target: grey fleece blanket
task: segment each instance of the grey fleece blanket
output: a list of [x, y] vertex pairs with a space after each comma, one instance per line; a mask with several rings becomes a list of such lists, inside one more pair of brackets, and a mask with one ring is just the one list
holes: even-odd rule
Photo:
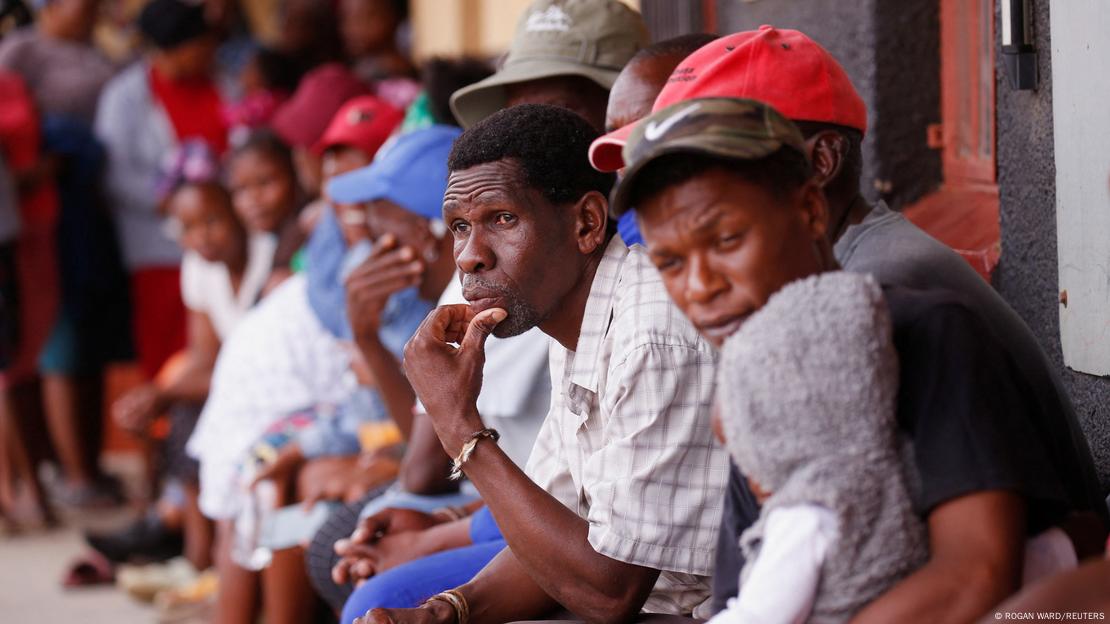
[[913, 512], [907, 483], [913, 469], [902, 453], [895, 418], [898, 366], [889, 314], [880, 288], [870, 276], [833, 271], [797, 281], [781, 289], [724, 344], [718, 378], [718, 404], [729, 451], [743, 472], [772, 494], [764, 505], [762, 518], [739, 539], [749, 562], [741, 576], [741, 585], [759, 552], [765, 515], [773, 508], [801, 504], [821, 505], [837, 515], [840, 535], [826, 557], [811, 622], [842, 622], [925, 561], [927, 553], [924, 524]]

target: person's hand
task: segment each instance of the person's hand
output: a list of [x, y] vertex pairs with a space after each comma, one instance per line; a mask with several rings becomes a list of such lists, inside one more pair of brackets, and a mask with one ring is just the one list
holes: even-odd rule
[[467, 304], [441, 306], [432, 311], [422, 323], [405, 348], [403, 366], [414, 391], [424, 405], [439, 438], [449, 456], [455, 457], [468, 438], [483, 427], [475, 404], [481, 389], [485, 359], [484, 344], [487, 337], [508, 313], [497, 307], [475, 314]]
[[337, 541], [334, 547], [335, 551], [341, 558], [332, 571], [333, 580], [341, 585], [357, 578], [367, 578], [375, 572], [370, 559], [377, 556], [370, 553], [367, 547], [380, 541], [387, 537], [400, 535], [406, 533], [417, 533], [447, 521], [447, 518], [408, 509], [389, 508], [362, 520], [350, 537]]
[[362, 520], [350, 537], [351, 543], [370, 544], [384, 537], [412, 531], [422, 531], [450, 520], [446, 517], [410, 509], [396, 508], [387, 508]]
[[151, 421], [160, 415], [166, 407], [159, 390], [155, 385], [148, 383], [131, 390], [114, 402], [111, 408], [111, 414], [116, 424], [125, 430], [135, 434], [141, 434], [145, 432]]
[[288, 484], [289, 480], [305, 462], [305, 458], [298, 444], [290, 443], [280, 449], [274, 461], [260, 468], [251, 483], [251, 488], [255, 487], [258, 483], [264, 480], [271, 480], [281, 484]]
[[408, 246], [400, 246], [394, 234], [386, 234], [376, 241], [371, 256], [351, 272], [346, 281], [348, 318], [355, 337], [359, 339], [376, 337], [380, 327], [381, 317], [390, 296], [395, 293], [420, 283], [425, 267], [414, 249]]
[[316, 459], [308, 463], [302, 471], [299, 485], [304, 507], [307, 511], [320, 501], [341, 501], [348, 503], [357, 501], [374, 488], [382, 485], [395, 478], [399, 468], [399, 463], [396, 458], [385, 456], [376, 457], [371, 461], [366, 461], [364, 456], [357, 457], [332, 457]]
[[438, 552], [427, 538], [428, 530], [423, 531], [409, 531], [383, 537], [370, 544], [362, 544], [341, 540], [336, 546], [336, 552], [343, 551], [343, 556], [333, 569], [333, 580], [340, 584], [348, 581], [353, 582], [356, 586], [376, 575], [413, 560]]
[[454, 624], [456, 620], [456, 614], [451, 606], [441, 601], [431, 601], [420, 607], [412, 609], [387, 609], [377, 608], [354, 620], [354, 624]]

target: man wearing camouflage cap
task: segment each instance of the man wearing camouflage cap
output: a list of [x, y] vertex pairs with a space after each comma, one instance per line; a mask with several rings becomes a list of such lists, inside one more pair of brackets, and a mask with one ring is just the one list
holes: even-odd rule
[[[1096, 493], [1086, 489], [1084, 477], [1091, 461], [1085, 445], [1076, 443], [1060, 404], [1039, 402], [1037, 380], [1019, 363], [1020, 349], [999, 337], [971, 300], [950, 290], [912, 290], [878, 276], [891, 317], [900, 370], [897, 424], [913, 455], [913, 505], [929, 526], [930, 559], [925, 565], [862, 610], [855, 622], [938, 622], [975, 620], [1016, 589], [1020, 581], [1066, 568], [1105, 540], [1105, 530], [1097, 518], [1106, 512]], [[830, 202], [808, 158], [801, 130], [768, 105], [748, 99], [706, 98], [680, 101], [649, 116], [632, 131], [622, 151], [626, 172], [611, 203], [615, 215], [635, 209], [651, 258], [673, 300], [705, 338], [718, 346], [786, 284], [818, 273], [840, 269], [830, 237]], [[738, 553], [736, 537], [759, 515], [758, 493], [739, 474], [725, 509], [731, 533], [722, 538], [721, 549]], [[736, 583], [741, 565], [718, 556], [714, 584]]]
[[649, 39], [645, 24], [639, 14], [618, 0], [536, 0], [521, 16], [507, 56], [498, 72], [484, 80], [459, 90], [451, 98], [451, 108], [463, 127], [469, 127], [500, 109], [524, 103], [539, 103], [560, 106], [580, 114], [599, 130], [603, 129], [608, 93], [621, 69], [636, 52], [647, 44]]

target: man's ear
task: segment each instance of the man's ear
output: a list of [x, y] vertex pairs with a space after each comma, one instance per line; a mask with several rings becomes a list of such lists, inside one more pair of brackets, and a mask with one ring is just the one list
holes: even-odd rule
[[813, 169], [815, 178], [822, 188], [838, 178], [843, 167], [850, 148], [848, 140], [841, 134], [833, 130], [823, 130], [808, 139], [806, 143]]
[[580, 253], [587, 255], [591, 254], [605, 242], [608, 220], [608, 202], [604, 195], [595, 191], [590, 191], [580, 198], [575, 206], [575, 235]]

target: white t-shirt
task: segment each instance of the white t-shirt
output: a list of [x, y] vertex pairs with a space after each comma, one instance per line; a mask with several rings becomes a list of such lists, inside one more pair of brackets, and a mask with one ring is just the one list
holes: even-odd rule
[[324, 328], [308, 303], [306, 274], [298, 273], [287, 279], [248, 313], [221, 346], [214, 371], [209, 395], [187, 448], [189, 455], [200, 461], [200, 509], [211, 519], [235, 518], [242, 503], [238, 472], [247, 451], [269, 426], [293, 412], [320, 403], [344, 403], [359, 385], [350, 369], [350, 356], [341, 341]]
[[[768, 513], [763, 541], [747, 580], [741, 583], [739, 595], [729, 600], [726, 609], [712, 618], [707, 624], [802, 624], [808, 619], [818, 591], [824, 562], [830, 547], [840, 536], [836, 514], [824, 507], [809, 503], [775, 508]], [[1071, 541], [1061, 529], [1053, 528], [1029, 539], [1026, 543], [1023, 586], [1050, 575], [1075, 568], [1078, 563]]]
[[233, 291], [229, 273], [226, 264], [219, 262], [209, 262], [194, 252], [187, 252], [183, 258], [181, 272], [181, 287], [184, 304], [189, 310], [205, 313], [213, 325], [220, 340], [224, 341], [238, 322], [257, 300], [270, 274], [277, 245], [277, 237], [270, 233], [251, 234], [248, 244], [248, 260], [238, 292]]
[[767, 517], [763, 541], [746, 582], [742, 583], [739, 595], [729, 601], [726, 609], [711, 619], [708, 624], [801, 624], [807, 620], [815, 600], [826, 555], [831, 544], [839, 537], [838, 522], [835, 514], [825, 507], [808, 504], [772, 508]]

